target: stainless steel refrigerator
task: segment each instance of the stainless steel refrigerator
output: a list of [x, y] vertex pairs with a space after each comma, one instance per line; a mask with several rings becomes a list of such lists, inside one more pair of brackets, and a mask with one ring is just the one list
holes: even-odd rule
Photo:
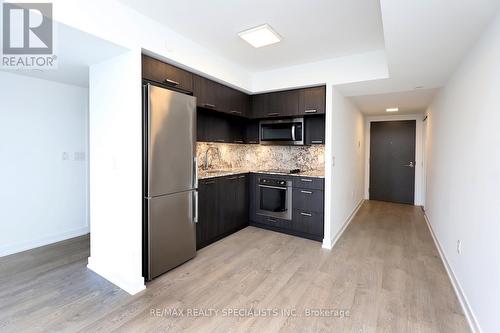
[[144, 110], [143, 114], [144, 150], [144, 173], [143, 181], [144, 185], [143, 248], [143, 276], [148, 281], [193, 258], [196, 253], [196, 239], [195, 224], [197, 220], [197, 174], [196, 151], [196, 98], [191, 96], [157, 86], [148, 83], [144, 85]]

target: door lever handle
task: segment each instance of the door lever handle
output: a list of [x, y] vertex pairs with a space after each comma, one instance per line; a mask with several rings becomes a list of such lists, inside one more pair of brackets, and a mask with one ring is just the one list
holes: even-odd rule
[[414, 166], [413, 162], [411, 162], [407, 165], [403, 165], [406, 167], [414, 168]]

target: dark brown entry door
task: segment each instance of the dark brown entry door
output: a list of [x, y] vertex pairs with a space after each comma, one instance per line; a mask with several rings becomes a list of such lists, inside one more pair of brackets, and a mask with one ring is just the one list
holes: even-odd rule
[[371, 200], [376, 200], [410, 204], [414, 204], [415, 178], [415, 154], [416, 120], [409, 121], [394, 121], [372, 122], [370, 128], [370, 181], [369, 192]]

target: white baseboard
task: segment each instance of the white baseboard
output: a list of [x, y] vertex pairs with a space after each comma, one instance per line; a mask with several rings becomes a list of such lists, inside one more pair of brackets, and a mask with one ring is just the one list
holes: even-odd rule
[[53, 235], [48, 236], [38, 239], [0, 246], [0, 257], [1, 257], [21, 252], [39, 247], [58, 242], [87, 234], [90, 232], [88, 225], [87, 227], [80, 228]]
[[325, 237], [322, 244], [322, 248], [328, 249], [331, 250], [335, 245], [349, 225], [352, 221], [354, 217], [357, 213], [361, 207], [365, 200], [366, 199], [361, 199], [360, 201], [353, 211], [346, 220], [338, 233], [331, 239]]
[[453, 270], [449, 264], [447, 259], [441, 246], [435, 234], [427, 215], [424, 212], [424, 217], [432, 237], [437, 248], [441, 259], [448, 275], [456, 295], [460, 303], [472, 332], [477, 333], [481, 333], [482, 331], [476, 317], [460, 284]]
[[142, 277], [138, 277], [131, 279], [126, 279], [119, 275], [106, 269], [110, 265], [101, 265], [97, 263], [92, 257], [89, 257], [88, 260], [87, 268], [91, 270], [102, 277], [125, 291], [131, 295], [134, 295], [145, 289], [144, 278]]

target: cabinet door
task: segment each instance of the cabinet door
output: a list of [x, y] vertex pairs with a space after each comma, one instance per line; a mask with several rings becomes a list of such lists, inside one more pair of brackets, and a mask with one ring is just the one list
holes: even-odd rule
[[245, 143], [245, 139], [246, 121], [244, 118], [235, 117], [231, 117], [229, 120], [230, 128], [231, 142], [234, 143], [238, 143], [240, 144]]
[[318, 116], [314, 116], [304, 117], [305, 125], [305, 142], [307, 145], [320, 144], [325, 144], [325, 115], [320, 115]]
[[249, 96], [241, 92], [230, 88], [226, 88], [229, 90], [228, 95], [229, 95], [228, 102], [228, 107], [227, 112], [230, 114], [235, 116], [246, 117], [248, 116], [250, 100], [249, 102]]
[[193, 76], [191, 73], [181, 69], [145, 55], [142, 55], [142, 78], [168, 85], [191, 92], [193, 91]]
[[299, 95], [299, 108], [298, 112], [300, 115], [315, 114], [325, 114], [326, 86], [321, 86], [317, 87], [301, 89]]
[[220, 229], [220, 235], [225, 234], [229, 232], [234, 229], [235, 221], [235, 208], [234, 206], [236, 201], [235, 196], [235, 190], [233, 180], [238, 178], [235, 176], [230, 176], [228, 177], [220, 178], [219, 181], [220, 190], [218, 194], [219, 198], [218, 200], [219, 206], [219, 210], [218, 217]]
[[274, 112], [278, 112], [280, 116], [297, 116], [299, 107], [298, 105], [299, 101], [299, 90], [288, 90], [290, 91], [285, 91], [274, 93], [277, 95], [270, 100], [275, 100], [276, 105]]
[[255, 95], [251, 96], [252, 100], [252, 118], [266, 118], [266, 115], [268, 111], [269, 94], [257, 94], [259, 95]]
[[247, 120], [245, 126], [245, 143], [250, 144], [258, 144], [260, 141], [260, 137], [259, 132], [260, 130], [259, 125], [259, 121], [257, 120]]
[[219, 233], [219, 227], [217, 218], [218, 216], [218, 207], [219, 205], [217, 201], [218, 197], [217, 182], [214, 178], [210, 180], [202, 180], [199, 182], [198, 195], [198, 223], [196, 224], [197, 244], [197, 248], [200, 248], [206, 245], [216, 238]]
[[235, 227], [239, 229], [248, 225], [249, 205], [248, 206], [249, 201], [248, 184], [248, 175], [244, 174], [245, 175], [238, 175], [236, 182], [236, 197], [237, 199], [235, 204], [236, 210], [235, 223]]
[[197, 106], [202, 107], [207, 109], [211, 109], [220, 111], [225, 107], [221, 103], [224, 101], [223, 92], [219, 84], [213, 81], [207, 79], [200, 76], [195, 75], [193, 79], [193, 94], [197, 99]]

